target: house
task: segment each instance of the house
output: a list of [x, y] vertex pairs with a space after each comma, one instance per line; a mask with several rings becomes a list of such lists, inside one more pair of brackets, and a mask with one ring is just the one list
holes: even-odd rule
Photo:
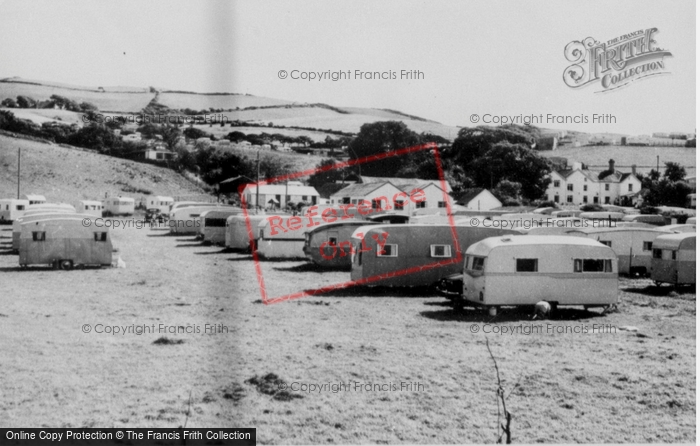
[[175, 153], [161, 146], [155, 146], [150, 148], [149, 148], [144, 151], [144, 158], [146, 159], [158, 161], [167, 161], [171, 160], [175, 158]]
[[406, 203], [409, 199], [405, 192], [389, 182], [378, 182], [365, 184], [358, 183], [350, 185], [330, 195], [330, 205], [337, 205], [349, 204], [358, 205], [364, 201], [372, 203], [372, 209], [387, 209], [387, 205], [398, 210], [403, 210]]
[[443, 214], [447, 214], [448, 199], [450, 207], [452, 207], [452, 198], [442, 190], [443, 189], [434, 182], [424, 182], [420, 184], [405, 184], [399, 187], [404, 192], [411, 198], [408, 202], [410, 211], [413, 211], [413, 215], [428, 214], [433, 214], [437, 211]]
[[258, 189], [255, 184], [248, 184], [243, 192], [246, 202], [250, 206], [255, 206], [257, 204], [262, 207], [269, 207], [282, 208], [286, 207], [288, 203], [298, 203], [302, 202], [314, 205], [318, 204], [320, 196], [317, 190], [313, 187], [304, 185], [298, 181], [289, 181], [288, 183], [270, 184], [260, 185]]
[[489, 191], [485, 189], [475, 188], [465, 190], [456, 200], [457, 204], [464, 206], [469, 210], [476, 211], [486, 211], [501, 207], [504, 204]]
[[580, 163], [574, 163], [570, 168], [554, 170], [550, 175], [551, 181], [546, 192], [546, 200], [570, 205], [597, 204], [608, 204], [633, 205], [638, 198], [642, 187], [641, 181], [636, 177], [636, 166], [632, 166], [632, 173], [624, 173], [615, 169], [615, 162], [611, 159], [607, 170], [597, 173], [587, 169]]
[[[441, 188], [443, 187], [442, 180], [428, 180], [417, 178], [380, 177], [374, 177], [358, 175], [353, 175], [348, 177], [348, 180], [352, 180], [362, 184], [376, 183], [389, 182], [398, 187], [406, 185], [411, 185], [429, 183], [433, 183]], [[446, 180], [444, 185], [448, 193], [452, 192], [452, 188]]]

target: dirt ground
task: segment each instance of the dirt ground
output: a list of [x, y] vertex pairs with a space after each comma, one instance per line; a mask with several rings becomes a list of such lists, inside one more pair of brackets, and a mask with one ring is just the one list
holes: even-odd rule
[[[260, 444], [376, 443], [492, 443], [497, 437], [496, 371], [485, 345], [487, 339], [498, 364], [512, 417], [513, 442], [526, 443], [696, 442], [696, 322], [695, 289], [657, 291], [649, 279], [621, 279], [619, 311], [603, 315], [598, 310], [563, 309], [555, 320], [531, 320], [529, 315], [506, 309], [494, 318], [472, 310], [454, 313], [445, 299], [428, 290], [353, 289], [272, 305], [262, 305], [252, 257], [198, 244], [191, 236], [170, 236], [164, 229], [117, 229], [111, 233], [127, 268], [56, 271], [43, 268], [19, 269], [17, 256], [8, 252], [12, 228], [0, 225], [0, 418], [2, 427], [198, 427], [256, 427]], [[349, 272], [320, 272], [302, 261], [262, 263], [263, 277], [270, 297], [349, 280]], [[114, 325], [132, 330], [125, 334], [103, 333]], [[311, 384], [327, 386], [313, 392], [300, 391]], [[190, 333], [169, 333], [170, 327], [188, 329]], [[152, 330], [139, 335], [134, 332], [136, 326]], [[632, 325], [637, 331], [619, 330]]]

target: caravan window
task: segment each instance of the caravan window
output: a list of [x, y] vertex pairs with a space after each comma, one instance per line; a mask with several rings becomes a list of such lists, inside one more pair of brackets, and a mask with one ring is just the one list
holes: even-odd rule
[[647, 242], [643, 242], [643, 251], [651, 251], [652, 249], [653, 242], [649, 242], [651, 241]]
[[605, 241], [599, 240], [600, 243], [609, 247], [613, 246], [612, 245], [612, 241]]
[[447, 257], [447, 258], [451, 257], [451, 246], [449, 245], [431, 245], [430, 247], [431, 253], [431, 257], [442, 257], [440, 258]]
[[485, 258], [483, 257], [478, 257], [474, 256], [476, 257], [472, 257], [471, 268], [469, 269], [476, 271], [482, 271], [484, 268], [484, 262]]
[[671, 258], [672, 260], [676, 260], [677, 258], [677, 251], [673, 250], [672, 252], [671, 250]]
[[95, 232], [94, 235], [94, 240], [98, 242], [106, 242], [107, 240], [107, 233], [105, 232]]
[[538, 259], [516, 259], [516, 272], [538, 272]]
[[386, 244], [381, 251], [377, 251], [377, 257], [397, 257], [398, 248], [398, 244]]
[[574, 259], [574, 272], [580, 273], [583, 272], [612, 272], [612, 261], [608, 259]]
[[660, 259], [662, 258], [662, 250], [660, 249], [653, 249], [652, 254], [653, 258]]
[[337, 237], [329, 237], [328, 240], [328, 245], [332, 246], [336, 246], [337, 244]]
[[19, 210], [24, 210], [25, 208], [25, 206], [23, 205], [17, 205], [16, 209]]
[[33, 241], [45, 241], [45, 232], [32, 232], [32, 237]]

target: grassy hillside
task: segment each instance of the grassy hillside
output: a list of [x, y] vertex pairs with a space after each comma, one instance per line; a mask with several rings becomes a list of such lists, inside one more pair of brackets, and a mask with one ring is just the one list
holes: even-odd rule
[[594, 168], [607, 168], [609, 159], [613, 159], [620, 170], [629, 171], [631, 165], [637, 165], [639, 172], [646, 173], [656, 168], [657, 154], [659, 158], [659, 164], [663, 173], [665, 162], [676, 162], [685, 168], [688, 175], [695, 175], [696, 169], [696, 149], [681, 147], [651, 147], [629, 146], [594, 146], [588, 147], [569, 148], [539, 153], [546, 157], [562, 157], [567, 158], [570, 164], [575, 161], [584, 163]]
[[22, 148], [21, 181], [21, 193], [36, 193], [45, 195], [49, 202], [72, 202], [79, 199], [99, 199], [108, 194], [121, 194], [137, 198], [145, 195], [144, 191], [149, 191], [155, 195], [166, 195], [170, 196], [202, 194], [203, 190], [172, 170], [84, 151], [79, 149], [14, 138], [0, 135], [0, 197], [15, 197], [17, 185], [17, 148]]
[[102, 92], [96, 89], [87, 89], [87, 87], [72, 87], [48, 85], [39, 85], [32, 83], [21, 83], [14, 79], [1, 79], [0, 84], [0, 100], [7, 98], [15, 98], [20, 95], [27, 96], [35, 100], [47, 100], [54, 94], [66, 97], [77, 102], [88, 102], [93, 104], [103, 111], [110, 111], [137, 112], [143, 109], [153, 98], [155, 94], [149, 93], [147, 89], [123, 91], [108, 91]]
[[195, 110], [200, 110], [212, 108], [226, 110], [239, 108], [273, 106], [291, 104], [291, 102], [282, 100], [249, 95], [237, 94], [212, 94], [182, 93], [167, 91], [159, 93], [158, 101], [162, 104], [173, 109], [182, 109], [189, 108]]
[[[363, 124], [391, 120], [401, 121], [417, 133], [430, 132], [452, 140], [460, 129], [388, 109], [372, 109], [319, 104], [311, 105], [245, 94], [225, 93], [201, 93], [161, 90], [157, 99], [160, 104], [175, 110], [189, 109], [196, 110], [222, 109], [235, 111], [224, 112], [228, 119], [293, 127], [300, 127], [356, 133]], [[146, 88], [126, 87], [105, 87], [101, 90], [97, 87], [71, 86], [57, 83], [13, 78], [0, 79], [0, 99], [15, 98], [20, 95], [28, 96], [36, 100], [47, 100], [54, 94], [66, 97], [79, 103], [84, 101], [94, 104], [103, 112], [139, 113], [156, 96]], [[14, 113], [41, 123], [59, 116], [51, 111], [25, 111], [13, 109]], [[323, 140], [328, 134], [307, 130], [298, 130], [297, 136], [305, 135], [315, 140]], [[62, 118], [66, 122], [74, 122], [75, 118], [68, 121]]]

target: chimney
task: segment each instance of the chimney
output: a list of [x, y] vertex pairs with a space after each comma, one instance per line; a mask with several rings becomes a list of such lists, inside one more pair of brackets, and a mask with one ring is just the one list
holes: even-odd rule
[[615, 161], [612, 159], [610, 159], [609, 162], [609, 170], [612, 172], [616, 171], [615, 170]]
[[635, 165], [633, 165], [631, 166], [632, 170], [632, 175], [635, 175], [636, 177], [636, 170], [637, 166]]

